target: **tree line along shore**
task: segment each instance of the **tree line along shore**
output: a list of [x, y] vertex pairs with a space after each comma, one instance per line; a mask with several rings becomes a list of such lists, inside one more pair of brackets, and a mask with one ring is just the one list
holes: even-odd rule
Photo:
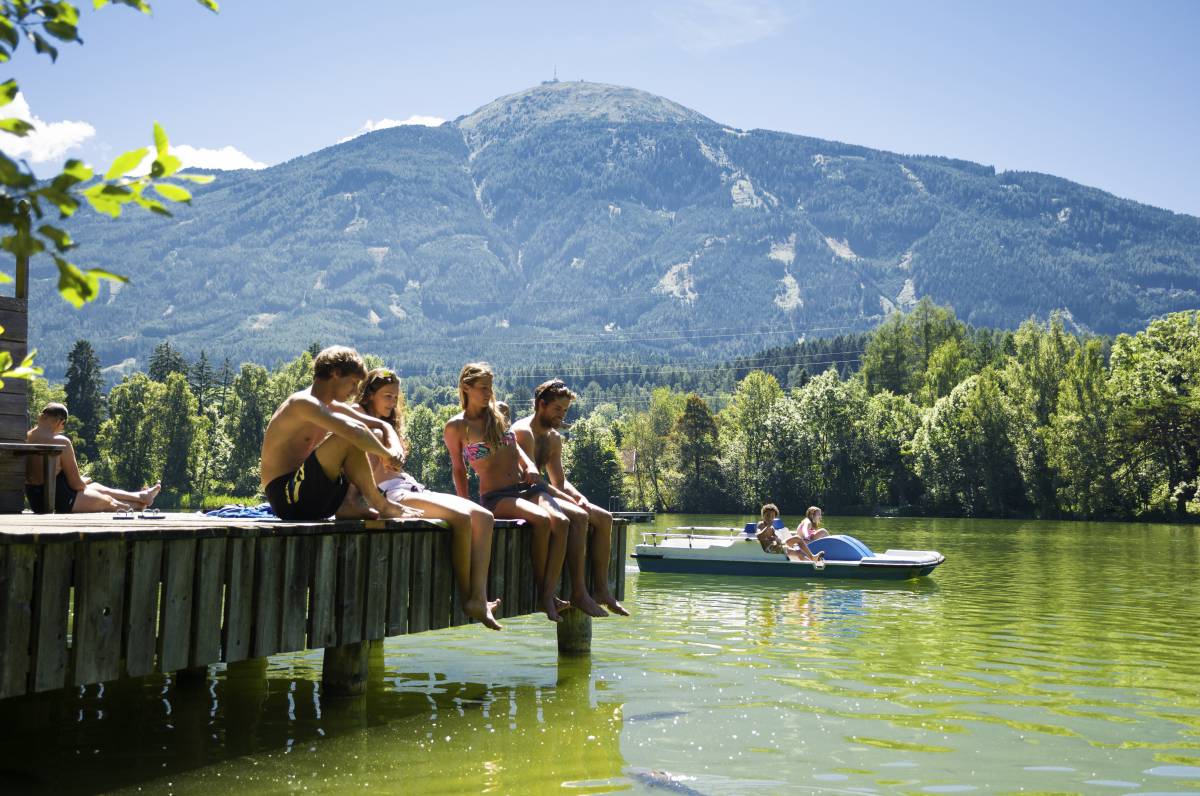
[[[1200, 311], [1178, 312], [1158, 319], [1136, 334], [1105, 338], [1070, 332], [1061, 317], [1025, 322], [1016, 331], [972, 328], [927, 299], [908, 313], [894, 313], [869, 333], [798, 343], [718, 366], [636, 364], [609, 358], [561, 366], [559, 374], [578, 391], [564, 453], [573, 482], [598, 504], [690, 513], [755, 511], [765, 501], [795, 508], [816, 504], [834, 512], [896, 512], [967, 516], [1105, 519], [1195, 519], [1200, 511]], [[191, 361], [165, 341], [157, 346], [145, 371], [126, 376], [108, 392], [92, 344], [79, 339], [70, 352], [64, 383], [34, 382], [30, 391], [31, 417], [52, 399], [66, 402], [72, 414], [68, 429], [88, 475], [105, 482], [164, 484], [160, 505], [194, 509], [258, 500], [260, 447], [267, 422], [281, 399], [310, 383], [315, 344], [291, 361], [275, 365], [216, 363], [202, 351]], [[454, 491], [441, 428], [459, 408], [450, 370], [405, 376], [407, 470], [433, 490]], [[513, 407], [513, 419], [528, 413], [531, 389], [549, 370], [500, 369], [496, 393]], [[381, 357], [366, 355], [369, 368], [385, 364]]]

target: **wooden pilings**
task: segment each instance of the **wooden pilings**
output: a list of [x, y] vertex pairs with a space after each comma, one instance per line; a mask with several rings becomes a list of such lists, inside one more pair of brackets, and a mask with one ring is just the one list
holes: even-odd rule
[[[451, 534], [436, 524], [421, 521], [293, 524], [215, 521], [185, 516], [154, 521], [116, 522], [108, 515], [17, 515], [0, 521], [0, 698], [159, 672], [193, 672], [203, 680], [205, 667], [305, 649], [325, 648], [325, 688], [331, 693], [357, 693], [366, 683], [370, 641], [392, 636], [466, 624], [451, 565]], [[494, 535], [488, 593], [502, 598], [502, 618], [535, 612], [529, 530], [512, 522], [499, 523]], [[571, 610], [559, 629], [561, 650], [574, 654], [590, 648], [590, 620]], [[624, 591], [625, 527], [616, 525], [609, 568], [610, 589], [621, 599]]]

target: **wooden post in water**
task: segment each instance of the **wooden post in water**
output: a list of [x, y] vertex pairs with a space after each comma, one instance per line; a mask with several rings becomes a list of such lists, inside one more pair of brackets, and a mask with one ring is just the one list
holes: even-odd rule
[[558, 650], [561, 655], [574, 656], [589, 655], [591, 651], [592, 627], [592, 618], [581, 610], [576, 608], [571, 608], [562, 615], [562, 621], [557, 624], [557, 632]]
[[[589, 655], [591, 650], [592, 626], [592, 618], [575, 606], [562, 613], [562, 619], [558, 624], [556, 629], [558, 648], [560, 655], [574, 656]], [[572, 579], [568, 568], [564, 568], [560, 593], [568, 597], [572, 591]], [[590, 581], [590, 563], [589, 559], [585, 577]]]
[[325, 648], [322, 674], [323, 694], [330, 696], [358, 696], [365, 693], [368, 680], [371, 640], [358, 642], [334, 647]]

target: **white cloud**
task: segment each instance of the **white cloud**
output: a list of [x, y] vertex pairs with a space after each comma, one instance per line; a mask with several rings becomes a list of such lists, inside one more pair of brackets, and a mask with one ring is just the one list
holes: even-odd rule
[[67, 121], [47, 122], [35, 116], [22, 94], [18, 94], [10, 104], [0, 109], [0, 118], [20, 118], [34, 125], [34, 129], [25, 137], [18, 137], [5, 133], [0, 133], [0, 148], [10, 157], [27, 159], [34, 164], [58, 160], [71, 150], [81, 145], [96, 134], [95, 128], [84, 121]]
[[414, 115], [405, 120], [383, 119], [378, 121], [368, 120], [352, 135], [339, 139], [337, 143], [344, 143], [366, 133], [395, 127], [416, 125], [421, 126], [438, 127], [447, 120], [436, 116]]
[[707, 52], [726, 49], [756, 42], [778, 35], [793, 18], [796, 9], [770, 0], [681, 0], [659, 6], [654, 15], [663, 25], [672, 31], [683, 49], [695, 52]]
[[257, 161], [234, 147], [228, 145], [219, 149], [200, 148], [187, 145], [170, 146], [170, 152], [180, 159], [186, 167], [227, 170], [246, 169], [258, 170], [266, 168], [268, 164]]

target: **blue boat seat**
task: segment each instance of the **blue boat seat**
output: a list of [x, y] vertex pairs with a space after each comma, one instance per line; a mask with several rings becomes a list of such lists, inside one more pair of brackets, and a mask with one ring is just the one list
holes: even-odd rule
[[[750, 535], [756, 534], [757, 530], [757, 522], [750, 522], [745, 524], [743, 532]], [[786, 525], [782, 519], [776, 518], [773, 523], [775, 529], [780, 530], [785, 529]]]
[[832, 535], [808, 543], [808, 547], [813, 553], [824, 552], [825, 561], [856, 561], [876, 555], [866, 545], [854, 537], [846, 535]]

